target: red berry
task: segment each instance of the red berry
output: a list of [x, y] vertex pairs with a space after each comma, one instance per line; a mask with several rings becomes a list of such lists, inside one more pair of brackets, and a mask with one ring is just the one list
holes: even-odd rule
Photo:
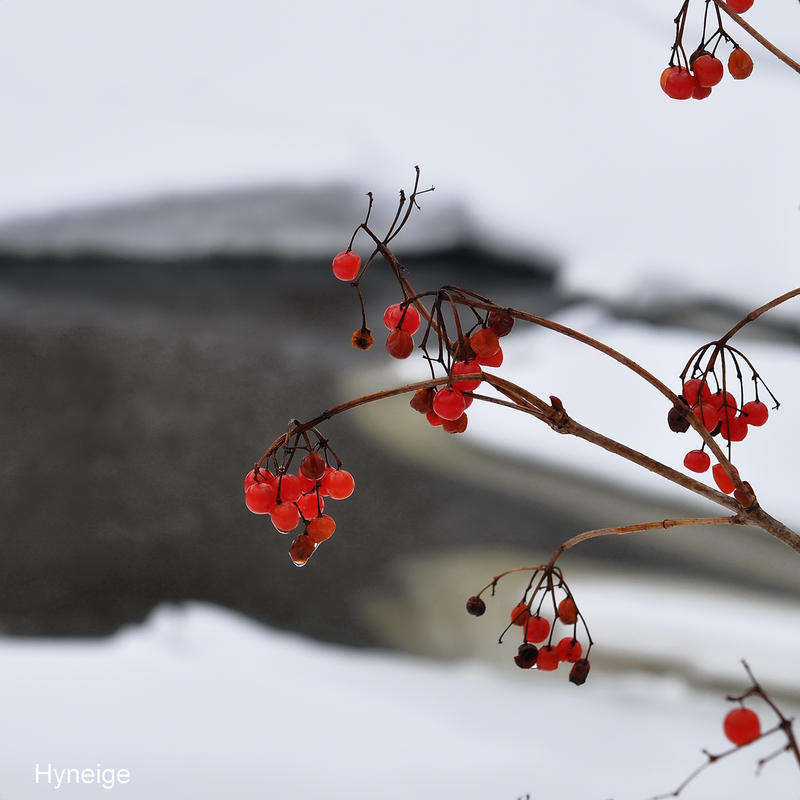
[[752, 72], [753, 68], [753, 62], [749, 54], [739, 47], [737, 47], [731, 53], [728, 60], [728, 68], [729, 72], [734, 79], [739, 80], [747, 78]]
[[479, 357], [476, 359], [479, 364], [483, 366], [496, 367], [494, 368], [501, 366], [503, 362], [503, 354], [502, 347], [498, 346], [497, 351], [492, 356], [484, 357]]
[[[468, 361], [458, 361], [453, 364], [451, 372], [453, 378], [462, 375], [481, 372], [481, 366], [476, 359]], [[452, 387], [458, 391], [463, 392], [468, 392], [476, 390], [482, 381], [479, 378], [464, 380], [453, 380]]]
[[337, 469], [325, 474], [322, 479], [321, 484], [324, 488], [326, 492], [332, 499], [337, 500], [345, 499], [353, 493], [354, 489], [354, 479], [351, 473], [345, 470]]
[[549, 636], [550, 628], [550, 623], [548, 619], [538, 616], [531, 616], [526, 625], [526, 641], [537, 643], [541, 642]]
[[710, 87], [701, 86], [699, 82], [695, 76], [695, 86], [693, 87], [692, 96], [693, 99], [704, 99], [710, 95], [712, 90]]
[[712, 394], [708, 384], [700, 379], [694, 378], [684, 382], [683, 387], [683, 395], [691, 407], [698, 403], [698, 399], [705, 401], [710, 399]]
[[361, 261], [360, 256], [351, 251], [343, 251], [335, 256], [332, 263], [333, 274], [340, 280], [348, 282], [354, 280], [358, 273], [361, 265]]
[[326, 540], [332, 535], [336, 527], [334, 520], [329, 515], [321, 515], [310, 520], [306, 528], [306, 533], [311, 540], [316, 544]]
[[417, 309], [412, 305], [407, 305], [395, 304], [389, 306], [386, 310], [383, 318], [385, 326], [391, 331], [399, 329], [411, 334], [415, 333], [420, 328], [420, 315]]
[[560, 621], [566, 625], [571, 625], [576, 623], [578, 618], [578, 610], [576, 604], [571, 596], [567, 596], [560, 601], [557, 607], [557, 614]]
[[723, 729], [726, 737], [735, 745], [742, 746], [751, 742], [758, 738], [761, 734], [760, 720], [756, 713], [749, 709], [741, 707], [731, 710], [725, 717], [723, 724]]
[[685, 457], [683, 462], [685, 467], [693, 472], [700, 473], [707, 471], [710, 465], [710, 456], [704, 451], [695, 449], [688, 452]]
[[305, 519], [311, 519], [317, 517], [324, 509], [324, 499], [316, 491], [312, 491], [301, 496], [296, 502], [299, 509], [302, 515]]
[[502, 337], [508, 334], [511, 330], [514, 324], [514, 318], [509, 314], [503, 311], [491, 311], [488, 317], [487, 325], [496, 333], [498, 337]]
[[444, 420], [437, 415], [435, 411], [431, 410], [432, 411], [427, 412], [426, 417], [429, 423], [433, 426], [439, 426], [443, 424]]
[[435, 393], [434, 388], [423, 388], [417, 390], [409, 403], [412, 408], [420, 413], [426, 414], [432, 410], [432, 404]]
[[667, 78], [664, 85], [664, 90], [672, 99], [686, 99], [691, 98], [695, 83], [694, 77], [688, 70], [680, 68], [671, 73]]
[[463, 414], [466, 406], [462, 393], [446, 386], [438, 391], [434, 397], [433, 402], [433, 411], [443, 420], [456, 420]]
[[285, 503], [292, 503], [296, 501], [302, 493], [302, 488], [300, 480], [296, 475], [285, 473], [278, 476], [275, 484], [277, 492], [277, 497], [280, 502]]
[[580, 659], [582, 652], [582, 646], [575, 638], [569, 637], [565, 637], [559, 641], [556, 647], [556, 652], [560, 661], [575, 663]]
[[[713, 466], [712, 471], [713, 476], [716, 483], [722, 493], [728, 494], [732, 493], [735, 487], [733, 482], [726, 472], [721, 464], [719, 462]], [[734, 470], [738, 476], [735, 466]]]
[[739, 14], [744, 13], [752, 7], [754, 0], [727, 0], [728, 8], [732, 11]]
[[710, 431], [714, 430], [720, 420], [718, 410], [709, 402], [706, 402], [692, 406], [692, 411], [703, 424], [706, 429]]
[[537, 669], [544, 671], [552, 671], [558, 668], [560, 661], [556, 648], [551, 645], [545, 645], [539, 649], [538, 655], [536, 661]]
[[308, 454], [302, 459], [299, 472], [308, 479], [315, 481], [321, 478], [324, 474], [326, 466], [325, 460], [318, 452], [313, 452]]
[[457, 433], [462, 433], [466, 430], [468, 423], [468, 417], [466, 413], [463, 413], [457, 420], [444, 420], [442, 426], [445, 431], [452, 434]]
[[259, 514], [267, 514], [274, 508], [276, 501], [276, 492], [275, 487], [270, 483], [263, 482], [251, 484], [245, 492], [245, 502], [247, 507], [252, 513]]
[[292, 502], [285, 502], [276, 505], [271, 512], [271, 519], [274, 526], [277, 530], [283, 533], [287, 533], [295, 529], [300, 524], [300, 512], [297, 506]]
[[737, 409], [736, 398], [729, 392], [723, 393], [719, 391], [710, 396], [709, 403], [720, 412], [720, 418], [723, 414], [730, 415], [735, 415]]
[[724, 67], [722, 62], [710, 53], [705, 52], [701, 54], [693, 60], [692, 65], [695, 77], [698, 83], [701, 87], [712, 87], [720, 82], [724, 73]]
[[315, 543], [305, 534], [300, 534], [294, 540], [289, 550], [290, 557], [296, 566], [303, 566], [315, 550]]
[[751, 401], [744, 404], [741, 411], [742, 416], [749, 426], [761, 426], [767, 421], [769, 414], [768, 407], [760, 401]]
[[469, 339], [469, 344], [477, 358], [485, 358], [493, 356], [497, 351], [500, 345], [497, 334], [491, 328], [481, 328], [471, 335]]
[[317, 481], [309, 478], [304, 475], [301, 470], [298, 470], [297, 476], [301, 490], [301, 494], [306, 494], [316, 489]]
[[746, 437], [748, 429], [747, 420], [741, 416], [736, 417], [729, 417], [725, 418], [720, 421], [720, 434], [723, 439], [730, 441], [741, 441]]
[[414, 343], [411, 334], [402, 330], [395, 330], [387, 337], [386, 348], [387, 352], [393, 357], [399, 359], [404, 359], [410, 356], [414, 349]]
[[679, 70], [679, 66], [667, 66], [662, 72], [660, 78], [660, 83], [662, 90], [666, 92], [666, 86], [667, 80], [671, 75]]
[[513, 624], [521, 626], [525, 625], [530, 617], [530, 611], [527, 604], [522, 600], [511, 612], [511, 619]]

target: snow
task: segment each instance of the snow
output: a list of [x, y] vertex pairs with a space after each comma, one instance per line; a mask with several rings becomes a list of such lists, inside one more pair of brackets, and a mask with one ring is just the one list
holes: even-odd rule
[[[726, 749], [720, 722], [727, 709], [722, 690], [699, 691], [672, 677], [599, 670], [582, 688], [569, 684], [563, 674], [522, 673], [509, 665], [502, 673], [476, 662], [432, 663], [399, 656], [326, 646], [270, 630], [213, 606], [192, 605], [158, 608], [142, 627], [131, 627], [106, 642], [0, 640], [0, 694], [8, 733], [0, 757], [4, 797], [25, 800], [45, 796], [94, 797], [101, 787], [91, 785], [48, 786], [45, 771], [76, 768], [129, 770], [131, 782], [114, 786], [113, 795], [129, 798], [314, 798], [407, 798], [413, 796], [459, 800], [550, 796], [565, 798], [638, 798], [673, 789], [702, 759], [699, 748]], [[753, 776], [756, 756], [771, 752], [770, 741], [716, 765], [697, 781], [688, 797], [792, 797], [798, 771], [786, 755], [768, 767], [759, 779]], [[760, 660], [768, 664], [781, 650], [774, 638]], [[741, 633], [725, 626], [716, 631], [718, 640]], [[743, 673], [735, 677], [737, 690], [747, 686]], [[797, 624], [799, 611], [786, 621]]]

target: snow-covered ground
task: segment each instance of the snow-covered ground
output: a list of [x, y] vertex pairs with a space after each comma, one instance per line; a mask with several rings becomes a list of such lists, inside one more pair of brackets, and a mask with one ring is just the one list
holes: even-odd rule
[[[502, 673], [476, 663], [430, 663], [395, 655], [348, 651], [277, 633], [212, 606], [158, 608], [147, 622], [103, 642], [0, 640], [0, 691], [5, 735], [0, 755], [0, 796], [6, 800], [103, 796], [165, 800], [179, 797], [252, 799], [279, 798], [476, 800], [555, 797], [585, 800], [635, 800], [673, 789], [702, 759], [700, 747], [716, 752], [727, 748], [720, 722], [728, 708], [721, 690], [700, 692], [669, 676], [600, 672], [580, 688], [567, 683], [564, 673], [523, 673], [510, 666]], [[684, 794], [688, 798], [789, 798], [797, 796], [800, 773], [785, 754], [755, 778], [755, 759], [774, 747], [768, 740], [711, 768]], [[90, 769], [107, 785], [125, 778], [107, 791], [96, 783], [55, 786], [64, 769]], [[716, 631], [739, 636], [732, 627]]]

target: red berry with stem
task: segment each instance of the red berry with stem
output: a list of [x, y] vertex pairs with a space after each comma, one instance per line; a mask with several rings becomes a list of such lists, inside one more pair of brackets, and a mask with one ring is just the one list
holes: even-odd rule
[[735, 745], [742, 746], [756, 740], [761, 734], [761, 727], [759, 718], [755, 712], [750, 709], [741, 707], [731, 710], [726, 716], [723, 723], [723, 729], [726, 737]]
[[433, 411], [443, 420], [456, 420], [463, 414], [466, 407], [465, 400], [462, 393], [450, 387], [446, 386], [436, 393], [433, 400]]
[[692, 411], [708, 431], [714, 430], [720, 420], [718, 410], [709, 402], [703, 402], [703, 403], [692, 406]]
[[411, 334], [402, 330], [395, 330], [387, 337], [386, 348], [387, 352], [393, 357], [399, 359], [404, 359], [410, 356], [414, 349], [414, 343]]
[[294, 502], [284, 502], [276, 505], [271, 512], [271, 519], [274, 526], [279, 532], [286, 533], [293, 531], [300, 524], [300, 511]]
[[326, 464], [325, 460], [318, 452], [313, 452], [308, 454], [302, 459], [299, 472], [308, 479], [315, 481], [319, 479], [324, 475]]
[[578, 610], [576, 604], [571, 596], [567, 596], [560, 601], [557, 607], [557, 614], [560, 621], [566, 625], [571, 625], [576, 623], [578, 618]]
[[431, 410], [426, 415], [427, 421], [433, 426], [439, 426], [443, 424], [444, 420], [437, 415], [435, 411]]
[[742, 406], [741, 415], [749, 426], [761, 426], [767, 421], [769, 414], [768, 408], [763, 402], [755, 400], [746, 403]]
[[315, 548], [314, 542], [305, 534], [300, 534], [294, 540], [289, 550], [290, 557], [296, 566], [303, 566], [314, 552]]
[[662, 90], [666, 92], [666, 84], [668, 79], [671, 75], [679, 70], [679, 66], [667, 66], [662, 72], [660, 78], [660, 83]]
[[549, 636], [551, 626], [549, 620], [543, 617], [536, 615], [529, 618], [526, 624], [526, 640], [535, 643], [541, 642]]
[[332, 499], [337, 500], [347, 499], [354, 491], [354, 479], [351, 473], [345, 470], [337, 469], [325, 474], [322, 479], [321, 484], [324, 488], [326, 492]]
[[334, 258], [332, 264], [333, 274], [340, 280], [349, 282], [355, 279], [359, 271], [361, 264], [360, 256], [349, 250], [338, 253]]
[[503, 311], [491, 311], [487, 320], [487, 326], [496, 333], [499, 338], [509, 334], [514, 324], [514, 317]]
[[692, 65], [695, 77], [700, 87], [713, 87], [721, 81], [724, 74], [724, 64], [711, 53], [705, 52], [694, 58]]
[[720, 434], [723, 439], [730, 441], [741, 441], [747, 436], [748, 426], [746, 419], [741, 416], [737, 417], [731, 417], [723, 418], [720, 422]]
[[247, 507], [252, 513], [259, 514], [266, 514], [271, 512], [276, 503], [276, 489], [271, 483], [263, 482], [251, 484], [245, 492], [245, 502]]
[[727, 6], [732, 11], [739, 14], [744, 13], [752, 7], [754, 0], [727, 0]]
[[311, 540], [315, 543], [319, 543], [328, 539], [333, 533], [336, 527], [335, 521], [329, 515], [321, 515], [310, 520], [306, 528], [306, 533]]
[[491, 328], [481, 328], [471, 335], [469, 339], [469, 344], [477, 358], [486, 358], [495, 354], [500, 346], [497, 334]]
[[255, 470], [251, 470], [245, 475], [244, 482], [244, 487], [245, 491], [255, 483], [268, 482], [274, 482], [274, 476], [266, 469], [262, 467], [257, 470], [257, 477]]
[[737, 80], [745, 79], [752, 73], [753, 67], [753, 62], [748, 53], [738, 46], [731, 53], [728, 60], [728, 70], [732, 77]]
[[708, 470], [711, 460], [709, 455], [704, 451], [696, 449], [688, 452], [685, 457], [683, 462], [685, 467], [690, 470], [697, 473], [702, 473]]
[[457, 361], [452, 365], [451, 374], [454, 379], [451, 386], [458, 391], [463, 392], [468, 392], [473, 391], [478, 388], [481, 382], [480, 378], [464, 380], [454, 380], [457, 376], [476, 373], [481, 373], [481, 366], [476, 359], [466, 361]]
[[522, 600], [511, 612], [510, 616], [513, 624], [521, 626], [525, 625], [530, 617], [530, 611], [527, 604]]
[[292, 503], [296, 501], [302, 493], [302, 488], [300, 480], [295, 474], [285, 473], [278, 477], [275, 484], [277, 492], [277, 498], [280, 502], [287, 503]]
[[560, 640], [556, 646], [556, 652], [560, 661], [574, 663], [578, 661], [582, 654], [582, 646], [574, 637], [565, 637]]
[[664, 90], [667, 95], [674, 99], [687, 99], [691, 97], [695, 84], [694, 76], [687, 70], [681, 68], [671, 73], [667, 78], [664, 85]]
[[312, 491], [301, 496], [296, 503], [302, 515], [305, 519], [311, 519], [321, 514], [324, 509], [324, 499], [316, 491]]
[[463, 413], [457, 420], [444, 420], [442, 426], [445, 431], [452, 434], [458, 433], [462, 433], [467, 429], [468, 423], [468, 417], [466, 413]]
[[415, 333], [420, 328], [420, 315], [417, 309], [412, 305], [393, 304], [386, 308], [383, 319], [385, 327], [391, 331], [399, 329], [411, 334]]
[[560, 663], [560, 659], [556, 648], [551, 645], [545, 645], [539, 649], [536, 661], [537, 669], [544, 671], [552, 671], [557, 669]]
[[[712, 469], [712, 473], [719, 490], [726, 494], [731, 494], [735, 487], [734, 483], [725, 471], [721, 463], [716, 463]], [[738, 476], [735, 466], [734, 470]]]
[[708, 384], [700, 379], [694, 378], [684, 382], [683, 387], [683, 394], [689, 405], [693, 406], [697, 404], [699, 400], [706, 401], [710, 399], [712, 394]]
[[484, 357], [478, 357], [476, 360], [481, 366], [498, 367], [502, 365], [503, 361], [503, 352], [502, 347], [499, 346], [496, 352], [492, 356]]
[[695, 85], [692, 92], [692, 99], [705, 99], [710, 95], [712, 90], [710, 86], [708, 87], [700, 85], [700, 83], [695, 76]]

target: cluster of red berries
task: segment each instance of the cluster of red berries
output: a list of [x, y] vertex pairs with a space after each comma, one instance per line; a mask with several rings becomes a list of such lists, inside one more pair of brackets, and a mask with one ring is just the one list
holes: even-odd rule
[[750, 709], [744, 707], [740, 707], [730, 711], [723, 720], [723, 730], [726, 737], [735, 745], [739, 747], [748, 744], [761, 736], [761, 725], [758, 715]]
[[425, 416], [431, 426], [440, 426], [449, 433], [460, 433], [466, 430], [468, 422], [466, 410], [473, 402], [472, 392], [478, 388], [482, 381], [481, 377], [464, 377], [478, 375], [484, 367], [500, 367], [503, 361], [503, 353], [499, 339], [511, 331], [514, 321], [511, 315], [502, 311], [492, 311], [487, 316], [486, 323], [463, 340], [456, 351], [461, 358], [453, 359], [449, 372], [450, 382], [438, 389], [428, 388], [418, 390], [410, 401], [411, 407]]
[[[536, 669], [542, 671], [554, 671], [563, 663], [571, 664], [569, 680], [576, 685], [583, 685], [590, 670], [588, 655], [592, 645], [591, 637], [574, 599], [557, 568], [545, 567], [537, 568], [521, 600], [510, 612], [510, 622], [503, 634], [515, 625], [523, 629], [523, 640], [513, 661], [521, 669]], [[469, 598], [466, 604], [467, 612], [475, 616], [481, 616], [487, 608], [479, 594]], [[578, 620], [582, 622], [588, 642], [586, 653], [577, 637]], [[542, 615], [542, 606], [549, 596], [552, 601], [554, 614], [552, 619]], [[570, 632], [556, 641], [555, 633], [557, 624]], [[541, 568], [544, 573], [534, 589], [530, 590], [534, 579]], [[555, 593], [557, 588], [563, 589], [564, 595], [557, 603]], [[490, 585], [494, 591], [496, 579]], [[534, 607], [534, 601], [539, 598]]]
[[331, 537], [336, 526], [332, 517], [324, 513], [325, 499], [342, 500], [350, 496], [354, 490], [354, 479], [348, 471], [330, 466], [319, 452], [314, 451], [308, 453], [302, 460], [298, 472], [292, 473], [282, 468], [273, 473], [262, 467], [256, 467], [246, 474], [244, 481], [245, 505], [252, 513], [269, 515], [276, 530], [285, 534], [295, 531], [302, 524], [304, 529], [292, 542], [289, 552], [292, 561], [298, 566], [303, 566], [321, 543]]
[[[688, 59], [683, 48], [682, 39], [689, 4], [685, 2], [675, 21], [677, 32], [669, 65], [661, 74], [660, 82], [662, 90], [671, 98], [682, 100], [691, 98], [704, 99], [710, 95], [713, 87], [720, 83], [725, 71], [723, 63], [715, 54], [719, 44], [723, 39], [733, 45], [727, 64], [729, 74], [736, 80], [746, 79], [753, 71], [753, 59], [724, 30], [720, 13], [716, 7], [717, 28], [710, 36], [706, 37], [710, 4], [706, 3], [703, 31], [700, 44]], [[740, 14], [748, 10], [753, 5], [753, 0], [728, 0], [727, 5], [730, 10]]]

